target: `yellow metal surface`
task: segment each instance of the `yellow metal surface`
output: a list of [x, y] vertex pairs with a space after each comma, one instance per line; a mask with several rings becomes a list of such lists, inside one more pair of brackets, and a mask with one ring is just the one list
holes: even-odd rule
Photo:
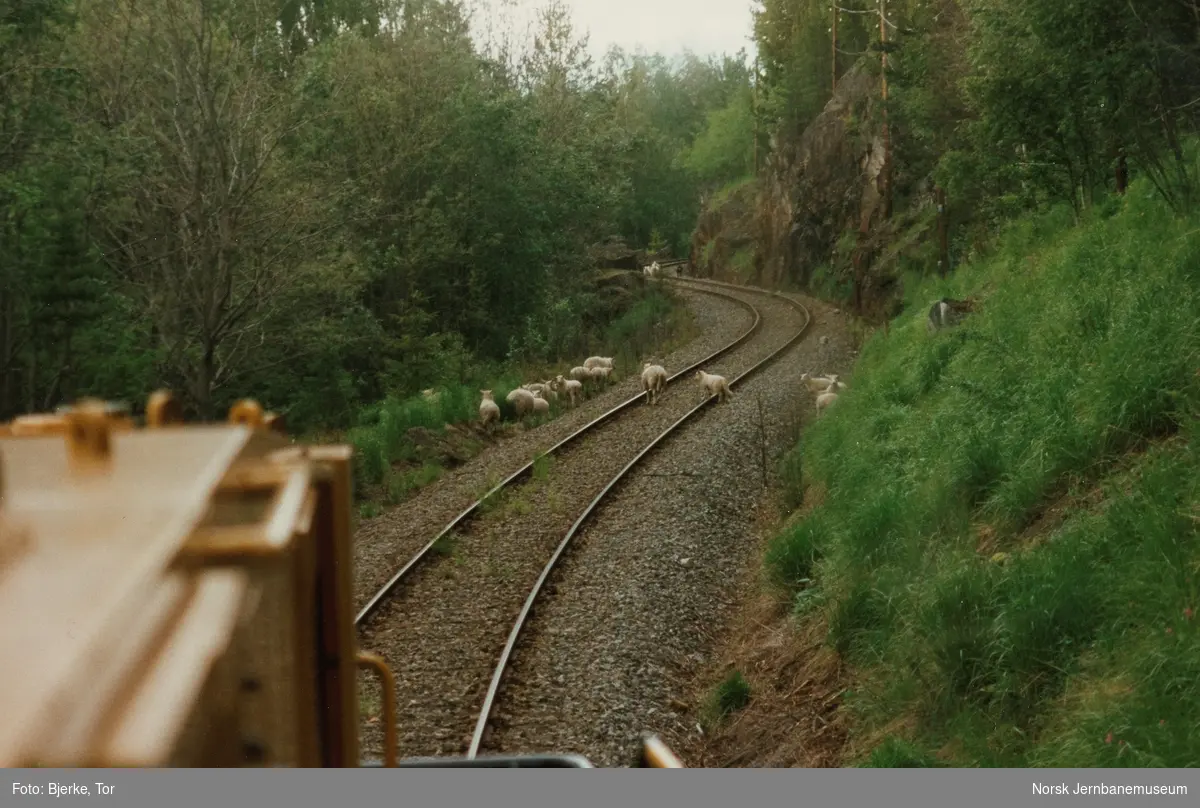
[[[246, 399], [232, 407], [226, 424], [184, 424], [178, 401], [166, 390], [156, 392], [147, 403], [144, 429], [136, 429], [126, 407], [88, 399], [53, 413], [22, 416], [0, 429], [0, 659], [0, 765], [124, 766], [357, 765], [356, 643], [350, 604], [351, 523], [348, 446], [297, 450], [283, 435], [283, 418]], [[329, 670], [317, 663], [321, 654], [332, 663]]]

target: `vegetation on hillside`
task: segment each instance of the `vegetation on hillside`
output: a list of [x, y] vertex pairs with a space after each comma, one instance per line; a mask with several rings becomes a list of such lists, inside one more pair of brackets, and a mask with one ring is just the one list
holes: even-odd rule
[[[794, 517], [768, 547], [765, 569], [792, 602], [794, 617], [822, 632], [847, 666], [845, 702], [861, 764], [879, 766], [1200, 766], [1200, 621], [1200, 464], [1195, 442], [1200, 416], [1200, 221], [1194, 206], [1200, 178], [1200, 6], [1192, 0], [1096, 0], [889, 0], [887, 25], [894, 212], [888, 250], [911, 237], [902, 227], [930, 229], [929, 192], [936, 183], [949, 193], [951, 275], [939, 278], [935, 237], [892, 267], [902, 276], [903, 313], [867, 339], [846, 391], [780, 465]], [[754, 20], [762, 67], [758, 122], [786, 149], [831, 98], [830, 5], [809, 0], [764, 0]], [[839, 27], [839, 74], [856, 64], [880, 71], [879, 14], [842, 14]], [[928, 307], [941, 296], [977, 298], [983, 308], [958, 328], [927, 334]], [[826, 268], [810, 273], [831, 296], [849, 294]], [[848, 223], [835, 252], [849, 260], [858, 222]], [[843, 8], [875, 10], [876, 2], [842, 0]]]
[[[1011, 218], [1065, 201], [1079, 214], [1125, 188], [1134, 177], [1144, 176], [1178, 213], [1194, 205], [1199, 177], [1186, 153], [1188, 138], [1200, 130], [1200, 8], [1194, 0], [1097, 0], [1085, 3], [1033, 0], [840, 0], [836, 67], [834, 63], [831, 4], [814, 0], [763, 0], [753, 19], [761, 72], [756, 113], [759, 131], [772, 133], [779, 154], [788, 155], [831, 98], [835, 70], [840, 80], [855, 66], [873, 75], [871, 120], [848, 120], [846, 129], [863, 133], [882, 151], [884, 121], [878, 110], [886, 107], [890, 160], [892, 217], [876, 212], [868, 223], [871, 246], [856, 250], [859, 226], [857, 203], [847, 221], [832, 222], [835, 232], [823, 251], [805, 255], [816, 263], [788, 267], [788, 277], [809, 279], [826, 259], [837, 265], [827, 268], [843, 278], [855, 276], [854, 259], [863, 259], [863, 272], [893, 275], [906, 269], [936, 270], [940, 252], [933, 218], [922, 213], [933, 206], [935, 184], [946, 191], [950, 266], [956, 266], [985, 252], [999, 226]], [[796, 199], [796, 220], [778, 228], [781, 243], [791, 236], [786, 225], [805, 229], [808, 217], [828, 218], [829, 211], [804, 209], [804, 199]], [[920, 230], [920, 239], [905, 245], [901, 261], [894, 255], [906, 229]], [[870, 183], [864, 174], [857, 186], [840, 189], [857, 200]], [[763, 210], [780, 207], [783, 198], [764, 199]], [[886, 52], [887, 101], [883, 104], [883, 57]], [[789, 169], [786, 158], [774, 166], [785, 180]], [[881, 278], [875, 287], [896, 289]], [[886, 7], [886, 23], [877, 13]]]
[[[856, 669], [850, 706], [860, 732], [905, 726], [876, 756], [875, 765], [913, 765], [897, 756], [939, 753], [951, 766], [1192, 766], [1200, 764], [1200, 686], [1200, 466], [1195, 433], [1200, 420], [1200, 237], [1200, 216], [1175, 217], [1145, 178], [1114, 204], [1090, 212], [1078, 227], [1066, 205], [1010, 227], [995, 255], [961, 270], [950, 282], [931, 280], [912, 288], [913, 306], [886, 334], [878, 330], [865, 344], [849, 390], [811, 427], [786, 464], [794, 502], [815, 485], [824, 497], [769, 547], [768, 566], [778, 582], [794, 590], [795, 612], [828, 625], [828, 640]], [[927, 301], [945, 293], [985, 300], [984, 309], [957, 328], [931, 335], [926, 332]]]
[[617, 233], [634, 247], [686, 245], [704, 173], [687, 155], [713, 115], [746, 96], [750, 75], [743, 56], [676, 61], [614, 52], [600, 65], [592, 64], [561, 3], [548, 4], [530, 41], [473, 41], [463, 5], [455, 0], [346, 0], [268, 4], [199, 0], [0, 0], [0, 418], [44, 410], [86, 394], [142, 402], [148, 390], [164, 384], [181, 393], [192, 415], [218, 417], [234, 398], [250, 395], [286, 415], [292, 432], [350, 428], [383, 400], [406, 401], [427, 387], [467, 388], [606, 345], [607, 329], [632, 308], [662, 314], [646, 296], [605, 297], [590, 281], [587, 246]]

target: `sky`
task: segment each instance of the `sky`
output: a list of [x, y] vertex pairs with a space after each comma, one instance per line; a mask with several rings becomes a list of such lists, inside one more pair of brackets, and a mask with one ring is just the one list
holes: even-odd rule
[[[659, 52], [669, 57], [680, 55], [686, 48], [702, 57], [706, 55], [734, 54], [743, 47], [752, 58], [754, 52], [751, 14], [752, 0], [562, 0], [570, 9], [573, 23], [581, 35], [585, 30], [590, 34], [589, 51], [599, 60], [611, 46], [616, 45], [627, 51]], [[544, 4], [544, 0], [514, 0], [519, 7], [512, 13], [523, 29], [524, 21], [532, 19], [535, 10]], [[497, 7], [498, 3], [485, 0], [485, 4]]]

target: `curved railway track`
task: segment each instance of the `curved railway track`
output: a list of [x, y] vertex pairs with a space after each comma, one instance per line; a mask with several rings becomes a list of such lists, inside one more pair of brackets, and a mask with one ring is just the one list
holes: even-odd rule
[[[647, 455], [678, 428], [716, 401], [715, 396], [704, 400], [677, 420], [649, 444], [619, 472], [589, 504], [567, 533], [538, 578], [512, 628], [495, 670], [476, 723], [468, 753], [469, 759], [477, 756], [490, 719], [495, 708], [501, 686], [513, 653], [527, 624], [535, 602], [569, 544], [609, 492]], [[728, 381], [731, 388], [768, 364], [802, 338], [807, 331], [812, 319], [810, 314], [799, 302], [775, 294], [805, 314], [805, 324], [790, 340], [763, 359]], [[738, 288], [721, 282], [693, 279], [691, 282]]]
[[[536, 464], [536, 459], [531, 461], [501, 481], [457, 516], [405, 563], [398, 570], [359, 611], [355, 618], [355, 626], [362, 626], [395, 591], [399, 585], [423, 563], [430, 559], [436, 546], [448, 536], [465, 525], [489, 499], [530, 476]], [[738, 347], [758, 332], [762, 325], [761, 315], [754, 307], [732, 296], [708, 289], [693, 287], [693, 290], [725, 298], [746, 308], [754, 318], [751, 327], [734, 340], [699, 361], [668, 377], [667, 386], [681, 380], [686, 380], [689, 374]], [[544, 452], [542, 456], [553, 456], [576, 443], [584, 436], [646, 398], [646, 394], [642, 391], [600, 415]]]
[[[588, 423], [543, 454], [556, 457], [555, 480], [535, 474], [536, 459], [513, 473], [465, 510], [406, 562], [360, 611], [355, 623], [390, 655], [401, 697], [400, 718], [401, 746], [406, 756], [466, 753], [472, 758], [478, 753], [495, 708], [506, 671], [537, 600], [574, 537], [621, 480], [672, 433], [715, 402], [690, 385], [678, 385], [699, 368], [723, 373], [735, 385], [776, 358], [805, 335], [813, 318], [799, 303], [768, 292], [698, 279], [676, 279], [672, 283], [735, 300], [755, 314], [752, 326], [730, 344], [671, 376], [661, 406], [633, 408], [646, 397], [641, 392]], [[779, 326], [760, 341], [765, 319], [758, 307], [735, 295], [758, 295], [779, 301], [800, 316], [804, 323], [776, 337]], [[521, 508], [490, 508], [504, 493], [526, 491], [535, 501], [516, 499]], [[730, 364], [733, 352], [742, 357], [739, 374], [713, 364]], [[477, 715], [471, 736], [455, 734], [469, 722], [468, 715]], [[500, 557], [510, 565], [498, 574], [493, 558]], [[385, 619], [387, 605], [395, 606], [396, 621]], [[511, 625], [497, 658], [497, 652], [505, 625]], [[504, 620], [521, 604], [515, 624]], [[490, 681], [480, 700], [479, 688], [491, 672]], [[457, 537], [453, 550], [445, 553], [446, 541]], [[455, 557], [464, 544], [466, 561]], [[615, 437], [624, 447], [610, 448]]]

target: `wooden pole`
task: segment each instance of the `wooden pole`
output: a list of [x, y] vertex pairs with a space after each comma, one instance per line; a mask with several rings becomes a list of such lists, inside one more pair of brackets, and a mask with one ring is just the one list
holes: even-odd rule
[[892, 209], [890, 128], [888, 123], [887, 106], [888, 97], [886, 76], [888, 63], [886, 46], [887, 42], [886, 24], [885, 20], [887, 0], [880, 0], [880, 32], [882, 49], [881, 54], [881, 71], [883, 107], [882, 114], [883, 124], [884, 158], [883, 173], [884, 195], [883, 218], [890, 218]]
[[759, 143], [759, 112], [758, 105], [759, 83], [759, 61], [757, 53], [754, 62], [754, 85], [752, 109], [752, 115], [754, 119], [754, 175], [758, 176], [759, 159], [758, 161]]
[[945, 190], [937, 186], [935, 193], [938, 215], [939, 250], [939, 275], [944, 276], [949, 272], [948, 240], [948, 228]]
[[839, 12], [836, 4], [837, 0], [834, 0], [833, 11], [832, 34], [832, 90], [836, 94], [837, 80], [838, 76], [837, 65], [838, 31]]

